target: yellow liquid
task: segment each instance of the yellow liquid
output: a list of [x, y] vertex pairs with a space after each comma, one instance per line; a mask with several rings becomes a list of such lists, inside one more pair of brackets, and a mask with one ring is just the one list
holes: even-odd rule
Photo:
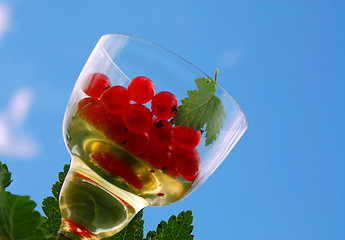
[[[70, 227], [66, 220], [72, 221], [72, 222], [91, 233], [92, 237], [85, 237], [81, 239], [98, 239], [107, 237], [115, 234], [125, 227], [138, 211], [147, 205], [156, 206], [162, 206], [170, 204], [181, 199], [191, 187], [192, 183], [185, 180], [181, 177], [177, 178], [173, 178], [164, 173], [160, 170], [152, 167], [145, 161], [131, 154], [119, 146], [113, 141], [106, 137], [103, 133], [83, 119], [76, 113], [70, 119], [67, 131], [67, 144], [72, 155], [72, 164], [62, 189], [60, 197], [60, 205], [63, 221], [62, 231], [68, 232]], [[137, 189], [129, 184], [123, 179], [108, 172], [100, 166], [90, 156], [94, 152], [101, 153], [106, 153], [117, 157], [126, 162], [140, 179], [143, 185], [142, 189]]]

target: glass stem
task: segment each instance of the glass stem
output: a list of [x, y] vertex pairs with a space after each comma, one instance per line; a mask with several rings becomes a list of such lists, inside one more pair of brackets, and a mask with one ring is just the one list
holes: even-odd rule
[[70, 221], [62, 220], [62, 224], [59, 233], [58, 231], [58, 235], [59, 239], [72, 240], [96, 240], [100, 238], [96, 238], [94, 235], [84, 228], [81, 227], [75, 224]]
[[68, 239], [75, 240], [96, 240], [105, 238], [113, 235], [121, 231], [142, 208], [149, 204], [145, 199], [134, 194], [123, 190], [105, 180], [90, 168], [80, 159], [73, 155], [72, 163], [61, 190], [60, 197], [60, 206], [62, 221], [59, 233]]

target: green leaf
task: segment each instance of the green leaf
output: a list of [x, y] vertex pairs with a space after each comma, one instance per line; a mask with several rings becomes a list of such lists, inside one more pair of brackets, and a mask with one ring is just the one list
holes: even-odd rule
[[204, 93], [213, 94], [211, 95], [215, 94], [216, 90], [216, 82], [209, 78], [202, 77], [194, 80], [196, 83], [199, 90], [200, 91]]
[[176, 125], [187, 126], [187, 128], [194, 127], [195, 130], [202, 129], [206, 124], [206, 139], [205, 146], [212, 144], [217, 137], [223, 124], [223, 120], [225, 117], [225, 110], [221, 100], [215, 95], [216, 89], [216, 82], [209, 78], [202, 77], [194, 80], [198, 88], [198, 90], [187, 91], [188, 97], [181, 100], [182, 104], [178, 108], [179, 111], [176, 112], [173, 121]]
[[61, 214], [59, 206], [59, 196], [61, 189], [63, 183], [65, 179], [68, 172], [70, 166], [69, 164], [65, 164], [63, 172], [59, 172], [58, 176], [59, 180], [54, 183], [52, 187], [52, 193], [54, 197], [48, 196], [50, 197], [45, 198], [42, 203], [42, 209], [46, 216], [47, 217], [45, 221], [42, 225], [42, 228], [46, 230], [48, 232], [55, 235], [59, 230], [61, 221]]
[[34, 240], [53, 239], [57, 238], [49, 234], [42, 229], [40, 227], [43, 221], [43, 217], [38, 212], [34, 210], [37, 205], [34, 201], [30, 200], [30, 196], [21, 196], [12, 194], [4, 189], [6, 187], [11, 183], [10, 176], [11, 178], [11, 174], [8, 170], [6, 165], [0, 162], [0, 239], [11, 240]]
[[216, 140], [217, 137], [220, 132], [220, 130], [223, 126], [223, 120], [225, 117], [225, 111], [221, 101], [217, 96], [213, 99], [214, 103], [213, 106], [212, 113], [210, 113], [213, 117], [211, 124], [210, 122], [207, 123], [205, 131], [206, 133], [206, 141], [205, 146], [212, 144], [214, 140]]
[[4, 239], [11, 240], [30, 240], [53, 239], [57, 239], [44, 232], [40, 228], [43, 220], [41, 215], [33, 209], [38, 205], [34, 201], [30, 200], [30, 196], [22, 196], [14, 195], [8, 192], [3, 191], [0, 195], [1, 198], [0, 203], [0, 234]]
[[155, 235], [156, 237], [156, 232], [154, 231], [149, 231], [147, 234], [146, 239], [144, 240], [149, 240], [154, 239]]
[[161, 222], [158, 226], [156, 232], [151, 232], [153, 231], [148, 232], [147, 237], [146, 235], [146, 240], [191, 240], [195, 237], [191, 234], [193, 230], [193, 226], [191, 225], [193, 220], [192, 211], [182, 211], [177, 217], [173, 215], [169, 218], [168, 222], [162, 221]]
[[46, 230], [48, 232], [55, 235], [59, 230], [61, 223], [61, 213], [59, 207], [59, 201], [53, 197], [48, 197], [43, 200], [42, 204], [42, 208], [47, 218], [43, 224], [42, 223], [42, 228]]
[[136, 214], [136, 215], [126, 227], [118, 233], [112, 237], [104, 238], [106, 240], [143, 240], [143, 228], [144, 220], [142, 220], [143, 212], [143, 210], [142, 210]]
[[59, 200], [59, 196], [61, 189], [63, 183], [65, 179], [68, 172], [70, 166], [69, 164], [65, 164], [63, 171], [64, 172], [59, 172], [58, 177], [59, 181], [57, 181], [53, 184], [52, 189], [53, 196], [58, 200]]
[[0, 162], [0, 188], [2, 188], [4, 189], [9, 186], [12, 181], [11, 178], [11, 173], [9, 172], [6, 164], [2, 164], [2, 162]]

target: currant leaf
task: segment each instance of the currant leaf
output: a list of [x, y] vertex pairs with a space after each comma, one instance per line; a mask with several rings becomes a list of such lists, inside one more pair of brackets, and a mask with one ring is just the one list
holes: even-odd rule
[[63, 167], [63, 172], [59, 172], [58, 177], [59, 181], [57, 181], [53, 184], [52, 188], [52, 192], [55, 198], [58, 200], [62, 185], [68, 172], [70, 166], [69, 164], [65, 164], [64, 169]]
[[187, 91], [188, 95], [189, 96], [181, 100], [182, 104], [178, 108], [178, 110], [175, 114], [173, 121], [176, 125], [187, 126], [187, 128], [202, 129], [206, 124], [206, 139], [205, 146], [212, 144], [217, 137], [223, 124], [223, 120], [225, 117], [225, 110], [221, 100], [215, 95], [216, 89], [216, 82], [209, 78], [202, 77], [194, 80], [198, 88], [198, 90]]
[[42, 216], [38, 212], [34, 210], [37, 205], [34, 201], [30, 200], [30, 196], [21, 196], [12, 194], [4, 189], [10, 184], [11, 173], [8, 170], [6, 165], [0, 162], [0, 239], [13, 240], [25, 239], [26, 240], [33, 240], [56, 239], [56, 238], [43, 230], [40, 226], [44, 220]]
[[192, 233], [194, 226], [193, 228], [192, 222], [193, 220], [192, 211], [182, 211], [177, 217], [173, 215], [169, 218], [168, 222], [162, 221], [161, 222], [158, 226], [155, 232], [152, 231], [148, 232], [148, 233], [145, 240], [173, 240], [177, 239], [184, 240], [191, 240], [195, 237], [194, 236], [190, 234]]
[[9, 172], [6, 164], [2, 164], [0, 161], [0, 188], [2, 188], [4, 189], [10, 185], [12, 181], [11, 178], [11, 172]]
[[149, 231], [147, 234], [145, 239], [143, 240], [153, 240], [156, 235], [156, 232], [154, 231]]
[[56, 234], [59, 230], [61, 223], [61, 213], [59, 208], [59, 204], [58, 200], [53, 197], [48, 197], [43, 200], [42, 204], [43, 206], [42, 207], [43, 211], [47, 217], [42, 225], [42, 228], [46, 230], [48, 232], [52, 234]]
[[63, 183], [65, 179], [68, 172], [70, 166], [69, 164], [65, 164], [63, 171], [64, 172], [59, 172], [58, 177], [59, 181], [57, 181], [53, 184], [52, 189], [53, 197], [50, 196], [44, 199], [43, 200], [42, 205], [42, 209], [46, 216], [47, 217], [45, 221], [42, 225], [42, 228], [46, 230], [48, 232], [52, 234], [56, 234], [59, 230], [61, 222], [61, 214], [59, 206], [59, 196], [61, 189]]

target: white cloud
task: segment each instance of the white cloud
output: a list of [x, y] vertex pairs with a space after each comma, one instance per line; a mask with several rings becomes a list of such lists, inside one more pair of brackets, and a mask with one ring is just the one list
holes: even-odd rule
[[5, 34], [10, 28], [10, 23], [11, 11], [9, 7], [1, 3], [0, 4], [0, 40], [2, 39]]
[[25, 122], [26, 118], [31, 106], [33, 101], [34, 95], [33, 91], [29, 89], [20, 89], [13, 95], [7, 108], [0, 112], [0, 154], [8, 156], [23, 158], [31, 158], [37, 154], [37, 145], [33, 139], [26, 135], [23, 131], [22, 127]]
[[221, 63], [224, 67], [228, 67], [231, 68], [235, 66], [243, 59], [244, 53], [244, 48], [240, 47], [238, 47], [224, 52], [223, 52], [220, 57], [220, 65]]

